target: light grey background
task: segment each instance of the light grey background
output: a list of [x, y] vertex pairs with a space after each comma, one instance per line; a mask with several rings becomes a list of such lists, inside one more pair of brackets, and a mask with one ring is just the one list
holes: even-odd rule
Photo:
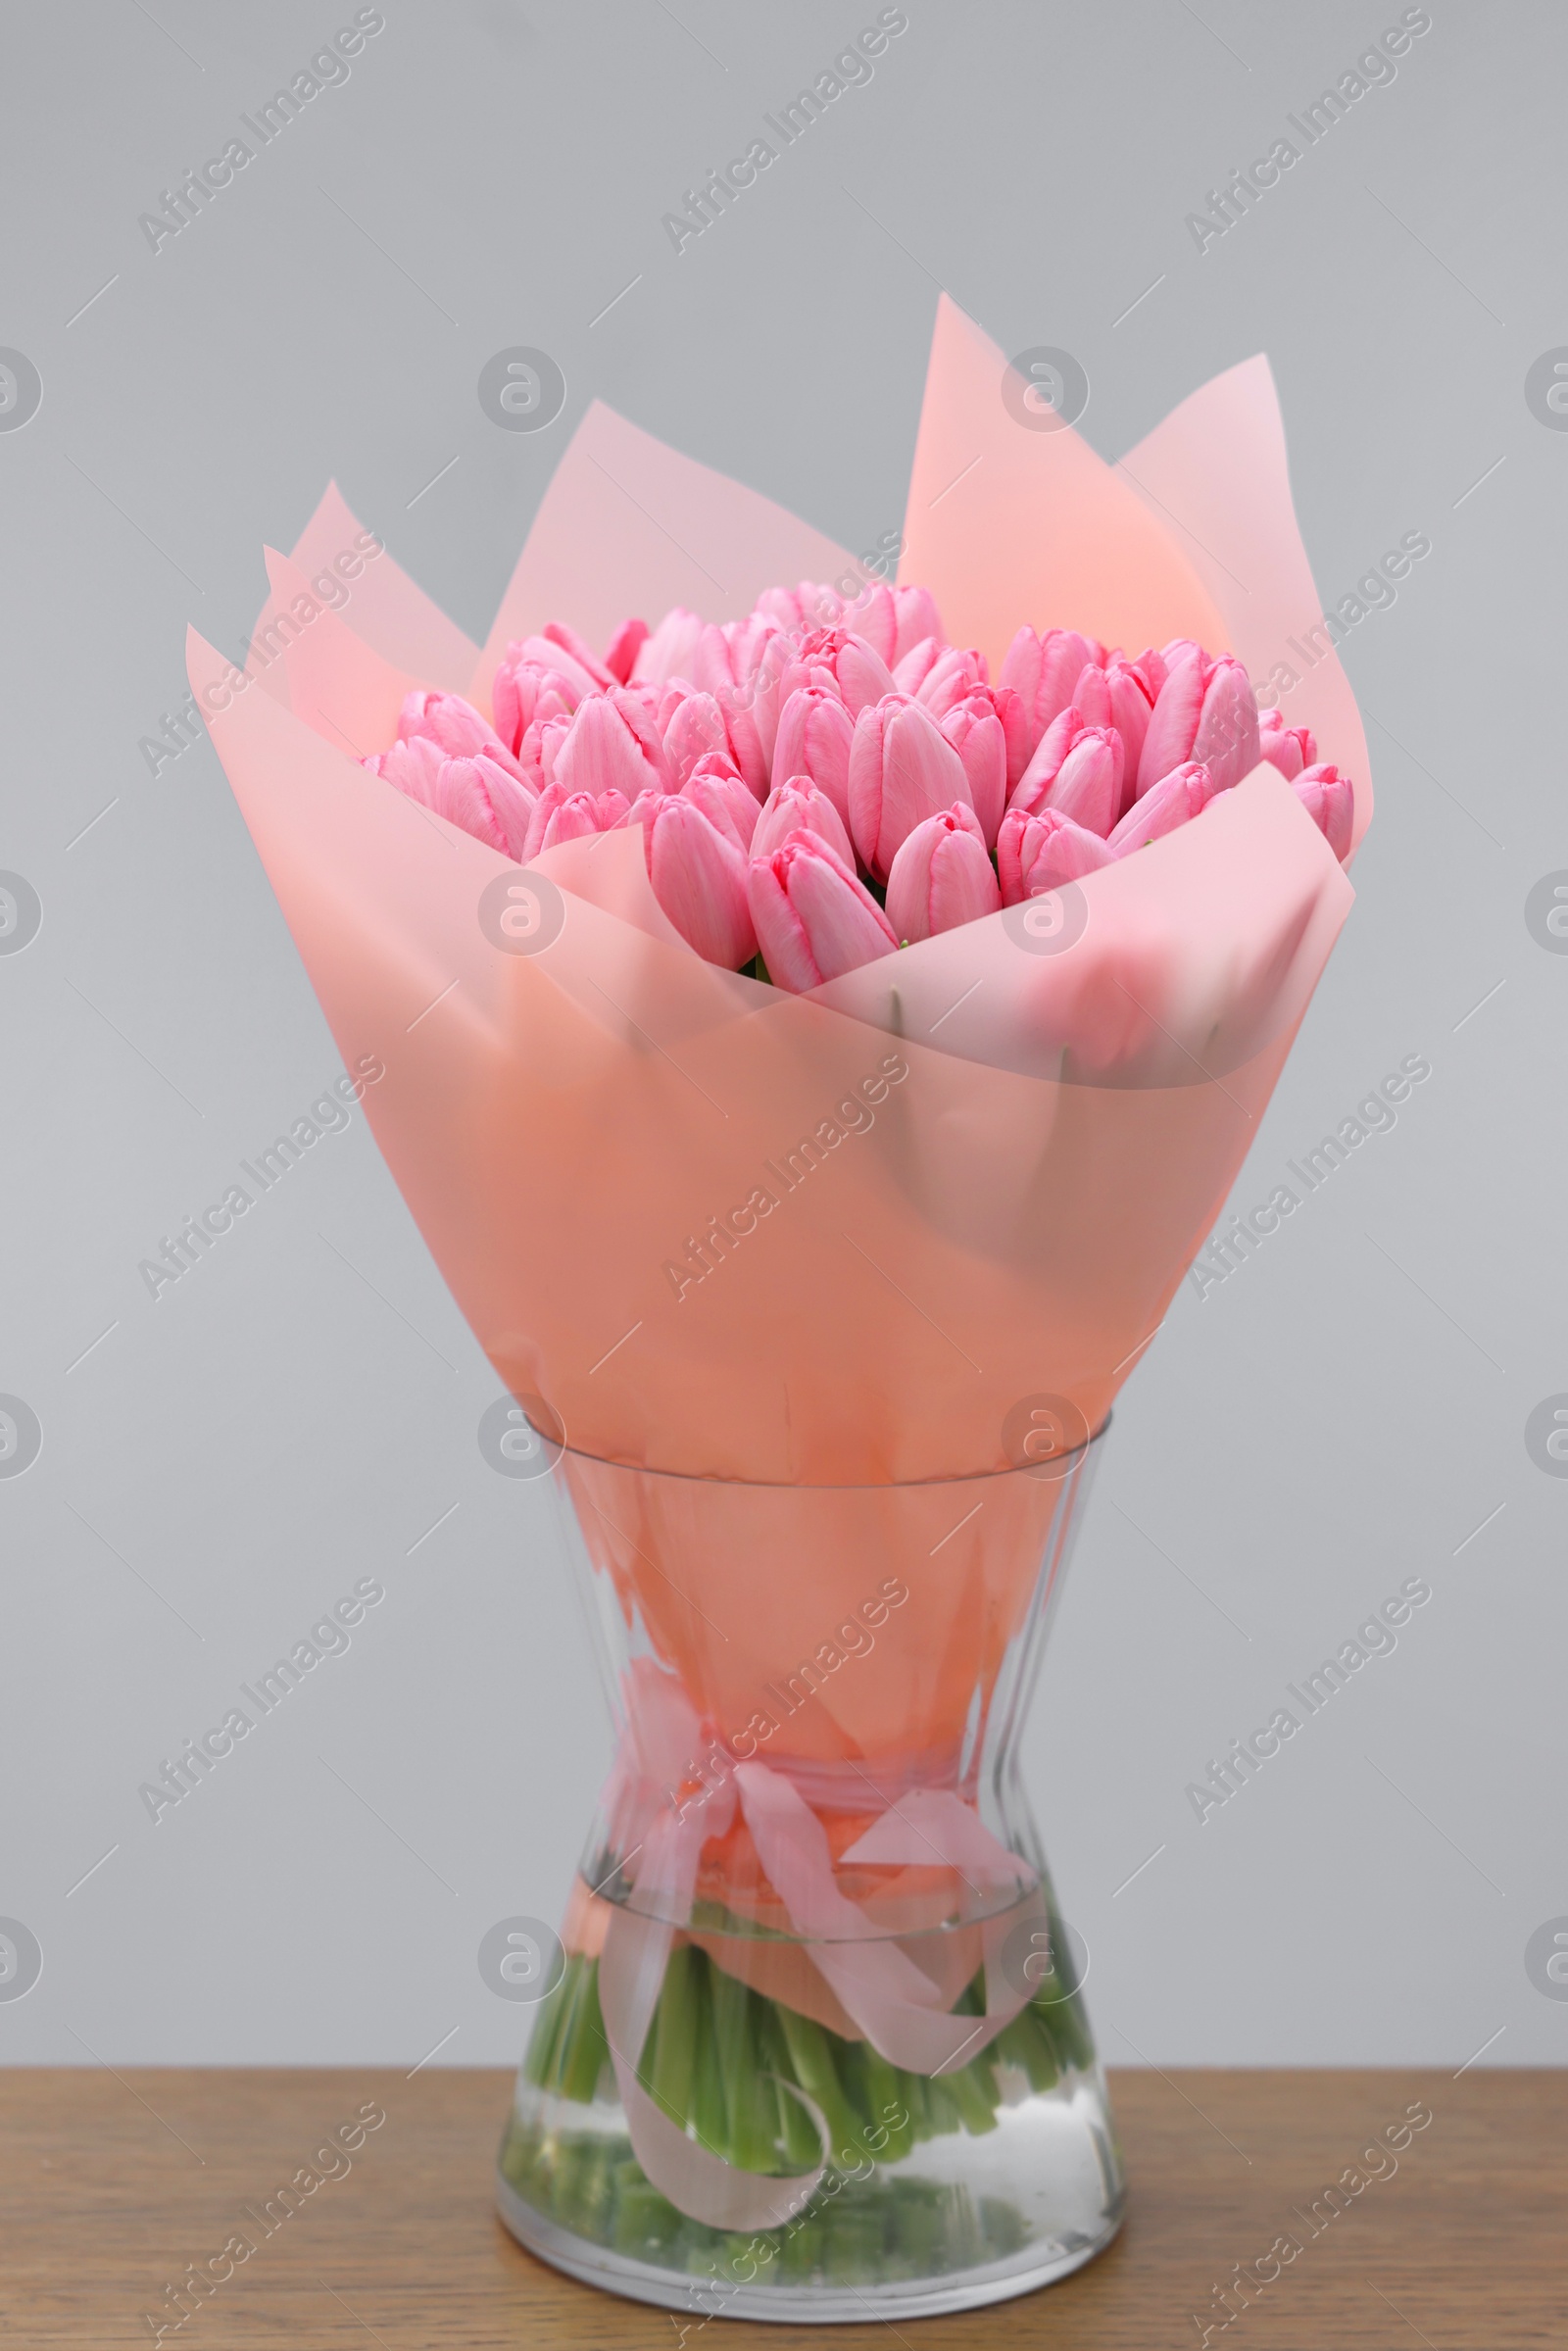
[[[943, 6], [908, 0], [909, 29], [713, 229], [676, 256], [660, 217], [822, 68], [874, 10], [386, 0], [384, 32], [193, 224], [154, 256], [136, 220], [353, 15], [325, 0], [96, 5], [10, 16], [1, 334], [42, 372], [42, 410], [0, 443], [5, 734], [0, 857], [42, 894], [42, 933], [0, 966], [7, 1141], [0, 1382], [42, 1417], [42, 1456], [0, 1490], [0, 1906], [41, 1940], [42, 1980], [0, 2013], [0, 2061], [511, 2062], [525, 2019], [480, 1983], [476, 1947], [498, 1918], [560, 1913], [609, 1739], [544, 1496], [486, 1468], [474, 1426], [497, 1389], [357, 1115], [156, 1305], [136, 1264], [335, 1076], [333, 1046], [208, 743], [150, 777], [136, 745], [182, 694], [185, 622], [235, 653], [264, 595], [261, 544], [289, 545], [330, 476], [438, 601], [481, 638], [546, 480], [592, 395], [859, 548], [899, 521], [939, 284], [1007, 349], [1063, 344], [1093, 381], [1084, 431], [1114, 457], [1210, 374], [1263, 348], [1282, 390], [1298, 511], [1326, 602], [1413, 529], [1434, 552], [1345, 648], [1376, 758], [1379, 817], [1354, 874], [1359, 898], [1236, 1196], [1250, 1206], [1403, 1054], [1427, 1054], [1433, 1076], [1240, 1274], [1201, 1299], [1185, 1289], [1120, 1408], [1028, 1735], [1027, 1773], [1067, 1911], [1092, 1947], [1091, 2004], [1107, 2057], [1125, 2062], [1511, 2063], [1568, 2055], [1568, 2012], [1526, 1977], [1527, 1938], [1568, 1906], [1561, 1820], [1567, 1490], [1526, 1455], [1526, 1415], [1568, 1383], [1562, 1211], [1565, 959], [1526, 932], [1526, 892], [1567, 859], [1559, 692], [1567, 440], [1526, 408], [1526, 367], [1568, 336], [1559, 194], [1566, 22], [1552, 7], [1432, 5], [1432, 29], [1242, 223], [1200, 255], [1183, 220], [1401, 13], [1363, 5]], [[180, 1808], [152, 1825], [136, 1788], [364, 1575], [387, 1591], [356, 1635]], [[1237, 1800], [1200, 1826], [1183, 1788], [1412, 1574], [1433, 1600]], [[547, 432], [498, 431], [474, 394], [484, 361], [514, 343], [555, 354], [569, 396]]]

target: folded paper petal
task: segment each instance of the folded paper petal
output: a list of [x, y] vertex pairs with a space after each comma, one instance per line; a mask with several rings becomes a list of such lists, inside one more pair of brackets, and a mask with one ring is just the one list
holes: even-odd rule
[[1021, 423], [1004, 399], [1004, 357], [999, 348], [945, 295], [941, 296], [905, 522], [900, 577], [931, 589], [952, 643], [986, 652], [996, 677], [1020, 623], [1068, 626], [1129, 650], [1187, 634], [1218, 653], [1230, 643], [1219, 609], [1185, 548], [1126, 482], [1069, 426], [1036, 431]]
[[469, 698], [486, 710], [490, 679], [508, 642], [537, 632], [552, 618], [566, 621], [596, 649], [604, 650], [629, 611], [657, 622], [672, 605], [699, 609], [710, 622], [744, 616], [764, 589], [779, 579], [864, 577], [849, 554], [764, 497], [667, 447], [596, 400], [580, 422], [543, 498], [469, 687]]

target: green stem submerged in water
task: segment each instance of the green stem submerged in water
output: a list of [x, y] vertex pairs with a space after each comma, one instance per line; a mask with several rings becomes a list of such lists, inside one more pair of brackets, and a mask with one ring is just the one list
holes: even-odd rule
[[[1034, 2093], [1051, 2089], [1064, 2073], [1091, 2067], [1095, 2057], [1078, 1998], [1053, 1979], [967, 2066], [930, 2078], [896, 2068], [865, 2040], [851, 2040], [755, 1990], [721, 1969], [696, 1943], [683, 1942], [672, 1951], [638, 2068], [639, 2079], [663, 2112], [710, 2152], [749, 2173], [785, 2174], [808, 2170], [821, 2160], [821, 2141], [805, 2100], [819, 2109], [829, 2132], [830, 2162], [845, 2170], [867, 2158], [893, 2165], [923, 2140], [960, 2130], [975, 2135], [994, 2130], [1019, 2074]], [[542, 2093], [588, 2105], [601, 2086], [613, 2098], [613, 2074], [599, 2002], [597, 1960], [574, 1953], [532, 2034], [522, 2079]], [[983, 2015], [984, 2001], [978, 1977], [956, 2003], [956, 2014]]]

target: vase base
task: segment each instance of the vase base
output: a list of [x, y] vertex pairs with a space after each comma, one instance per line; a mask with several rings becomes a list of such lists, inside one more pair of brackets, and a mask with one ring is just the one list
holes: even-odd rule
[[848, 2323], [946, 2315], [1012, 2299], [1058, 2281], [1090, 2262], [1111, 2242], [1121, 2226], [1125, 2207], [1119, 2197], [1095, 2235], [1068, 2234], [1054, 2246], [1037, 2241], [1012, 2256], [936, 2278], [881, 2278], [860, 2288], [832, 2282], [720, 2287], [712, 2278], [674, 2272], [593, 2243], [539, 2213], [498, 2173], [496, 2184], [496, 2213], [511, 2234], [540, 2260], [582, 2282], [623, 2297], [696, 2318], [728, 2317], [794, 2325]]

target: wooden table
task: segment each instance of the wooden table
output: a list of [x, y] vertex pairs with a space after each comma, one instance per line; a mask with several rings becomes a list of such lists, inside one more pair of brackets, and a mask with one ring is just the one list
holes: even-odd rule
[[[491, 2213], [492, 2165], [511, 2077], [493, 2072], [37, 2070], [0, 2074], [0, 2343], [33, 2346], [149, 2344], [148, 2320], [187, 2264], [218, 2255], [242, 2219], [365, 2105], [385, 2111], [343, 2176], [326, 2181], [165, 2344], [327, 2351], [514, 2351], [520, 2346], [675, 2348], [669, 2314], [593, 2292], [537, 2264], [503, 2231]], [[1466, 2072], [1123, 2072], [1111, 2084], [1131, 2177], [1131, 2217], [1114, 2247], [1069, 2280], [1020, 2300], [959, 2318], [836, 2328], [834, 2351], [915, 2342], [924, 2348], [1048, 2344], [1085, 2351], [1197, 2345], [1194, 2312], [1214, 2316], [1213, 2288], [1261, 2259], [1283, 2231], [1304, 2240], [1302, 2251], [1213, 2343], [1270, 2351], [1528, 2351], [1568, 2342], [1568, 2075], [1477, 2069]], [[1419, 2101], [1433, 2114], [1389, 2177], [1371, 2180], [1312, 2238], [1299, 2216], [1382, 2130]], [[705, 2351], [781, 2350], [822, 2330], [715, 2320]]]

